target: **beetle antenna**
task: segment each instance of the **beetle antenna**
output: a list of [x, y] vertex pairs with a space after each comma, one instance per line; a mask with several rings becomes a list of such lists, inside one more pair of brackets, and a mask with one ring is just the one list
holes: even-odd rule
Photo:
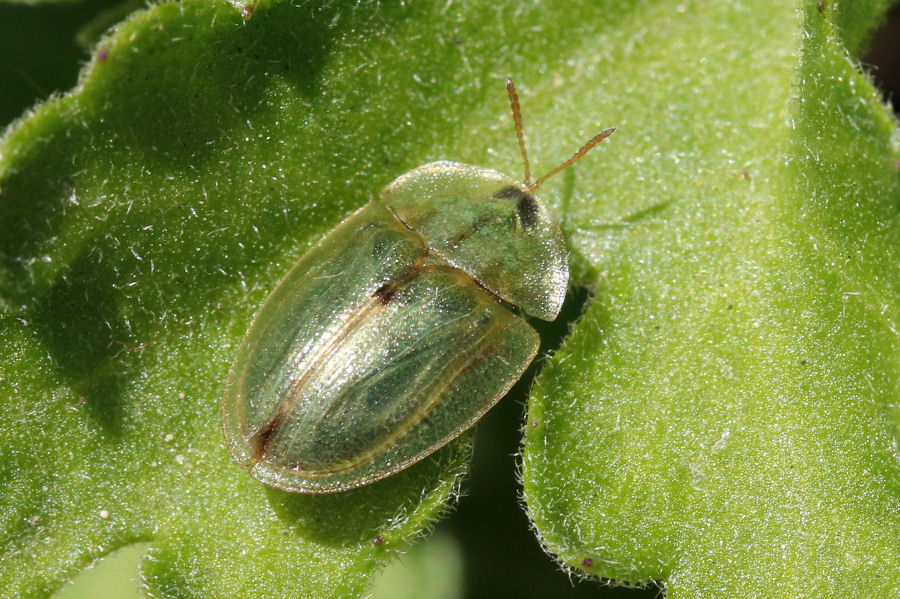
[[519, 102], [514, 82], [511, 77], [507, 77], [506, 85], [513, 116], [517, 136], [520, 149], [524, 164], [525, 172], [524, 184], [527, 188], [532, 189], [530, 164], [527, 155], [523, 131], [523, 126]]
[[605, 139], [614, 133], [616, 129], [613, 127], [604, 130], [596, 135], [585, 144], [566, 161], [539, 178], [533, 185], [526, 181], [526, 186], [530, 191], [534, 192], [547, 180], [556, 174], [574, 164], [578, 161], [593, 148]]

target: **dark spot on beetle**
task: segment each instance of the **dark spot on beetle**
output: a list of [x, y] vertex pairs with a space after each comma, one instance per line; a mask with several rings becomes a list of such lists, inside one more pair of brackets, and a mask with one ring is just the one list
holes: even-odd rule
[[533, 196], [526, 194], [519, 199], [517, 206], [517, 211], [522, 224], [525, 229], [533, 229], [537, 224], [538, 206]]
[[589, 557], [587, 557], [582, 560], [582, 566], [585, 567], [589, 567], [593, 566], [593, 559]]
[[378, 300], [385, 306], [389, 304], [396, 299], [399, 294], [411, 283], [423, 275], [431, 267], [422, 261], [418, 260], [409, 266], [391, 280], [384, 283], [373, 292], [372, 297]]
[[507, 186], [494, 193], [493, 197], [497, 199], [518, 199], [527, 194], [523, 190], [516, 186]]
[[508, 186], [501, 189], [493, 195], [494, 198], [501, 199], [509, 199], [517, 201], [516, 208], [520, 221], [525, 229], [532, 229], [537, 223], [537, 218], [539, 211], [538, 205], [534, 197], [516, 186]]
[[399, 287], [390, 281], [383, 284], [373, 293], [373, 297], [379, 300], [384, 305], [390, 304], [394, 299], [399, 291]]
[[260, 461], [265, 454], [269, 444], [279, 429], [282, 427], [285, 416], [283, 413], [279, 413], [263, 427], [253, 435], [248, 444], [253, 448], [253, 453], [252, 460], [256, 462]]

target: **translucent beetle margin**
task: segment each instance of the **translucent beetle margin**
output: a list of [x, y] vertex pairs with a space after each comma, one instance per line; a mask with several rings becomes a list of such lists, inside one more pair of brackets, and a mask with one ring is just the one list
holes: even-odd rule
[[565, 162], [533, 183], [525, 149], [520, 111], [514, 83], [506, 80], [525, 171], [524, 185], [490, 169], [447, 161], [429, 163], [400, 176], [375, 199], [341, 223], [304, 255], [266, 300], [242, 341], [230, 373], [223, 401], [224, 433], [234, 459], [260, 481], [292, 492], [323, 493], [350, 489], [384, 478], [419, 461], [467, 430], [511, 388], [534, 358], [540, 338], [517, 309], [546, 321], [557, 318], [568, 284], [567, 252], [559, 223], [534, 193], [546, 179], [571, 165], [615, 130], [607, 128]]

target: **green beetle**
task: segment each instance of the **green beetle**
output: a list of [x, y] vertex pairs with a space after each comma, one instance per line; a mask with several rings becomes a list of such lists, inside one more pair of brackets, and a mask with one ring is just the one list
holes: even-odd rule
[[263, 304], [242, 342], [228, 378], [223, 401], [224, 433], [233, 458], [263, 483], [294, 492], [322, 493], [346, 490], [379, 480], [418, 462], [468, 429], [510, 389], [535, 357], [540, 338], [519, 311], [546, 320], [556, 319], [568, 286], [568, 251], [558, 222], [534, 193], [546, 179], [572, 164], [615, 130], [603, 130], [562, 165], [532, 183], [524, 142], [520, 112], [514, 83], [506, 81], [525, 169], [524, 185], [491, 169], [446, 161], [425, 164], [399, 177], [374, 200], [342, 222], [301, 258]]

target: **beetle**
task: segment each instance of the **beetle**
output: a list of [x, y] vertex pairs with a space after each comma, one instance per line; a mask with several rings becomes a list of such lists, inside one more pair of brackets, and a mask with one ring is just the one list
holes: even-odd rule
[[291, 492], [322, 493], [348, 490], [387, 477], [423, 459], [468, 429], [508, 391], [535, 357], [540, 337], [521, 313], [553, 321], [561, 309], [568, 283], [568, 256], [560, 224], [535, 194], [545, 180], [568, 167], [613, 133], [613, 127], [596, 135], [565, 162], [533, 182], [525, 146], [521, 114], [514, 82], [507, 78], [507, 89], [525, 172], [524, 184], [488, 168], [447, 161], [428, 163], [402, 175], [373, 200], [343, 221], [305, 254], [266, 299], [241, 342], [227, 381], [222, 405], [225, 440], [234, 459], [259, 481]]

